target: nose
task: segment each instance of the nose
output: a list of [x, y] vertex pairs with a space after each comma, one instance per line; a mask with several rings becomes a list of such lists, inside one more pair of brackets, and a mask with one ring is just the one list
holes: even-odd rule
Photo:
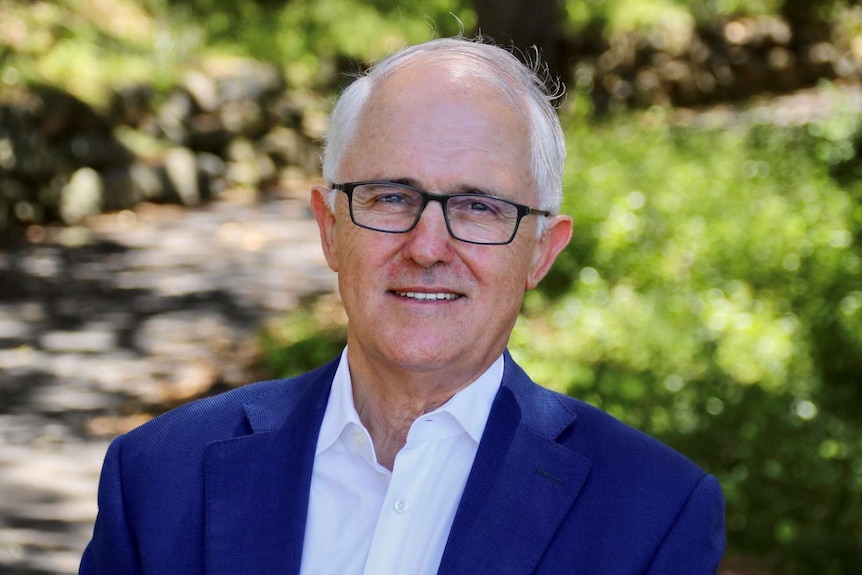
[[423, 267], [429, 267], [437, 263], [450, 261], [452, 256], [452, 239], [446, 225], [442, 206], [440, 202], [432, 200], [428, 202], [418, 221], [413, 229], [407, 233], [407, 240], [404, 251], [405, 256]]

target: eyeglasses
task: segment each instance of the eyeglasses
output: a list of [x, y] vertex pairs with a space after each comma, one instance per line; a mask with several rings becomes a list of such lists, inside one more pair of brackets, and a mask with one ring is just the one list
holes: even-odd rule
[[510, 243], [516, 235], [521, 219], [528, 215], [550, 216], [550, 212], [536, 209], [501, 198], [476, 193], [434, 194], [401, 183], [385, 181], [367, 181], [331, 185], [332, 189], [340, 190], [348, 196], [351, 219], [357, 226], [376, 231], [390, 233], [407, 233], [415, 227], [429, 201], [436, 201], [441, 204], [447, 229], [452, 237], [463, 242], [486, 245], [501, 245]]

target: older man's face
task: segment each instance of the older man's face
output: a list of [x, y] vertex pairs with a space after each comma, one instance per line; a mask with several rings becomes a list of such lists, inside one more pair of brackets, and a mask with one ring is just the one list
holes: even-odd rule
[[[338, 272], [340, 293], [349, 318], [348, 341], [352, 354], [373, 366], [396, 366], [413, 371], [445, 370], [473, 378], [503, 351], [519, 311], [524, 291], [535, 286], [568, 240], [572, 227], [569, 218], [549, 218], [548, 229], [539, 239], [536, 234], [536, 216], [525, 217], [512, 244], [492, 246], [467, 244], [449, 236], [439, 202], [430, 202], [413, 231], [401, 234], [380, 233], [355, 226], [349, 218], [347, 197], [339, 192], [334, 216], [323, 204], [323, 190], [316, 190], [313, 203], [329, 265]], [[366, 180], [405, 180], [424, 190], [445, 194], [480, 189], [537, 208], [540, 199], [532, 173], [528, 128], [522, 116], [490, 87], [464, 71], [435, 69], [415, 64], [400, 71], [374, 92], [363, 113], [360, 125], [340, 170], [341, 183]]]

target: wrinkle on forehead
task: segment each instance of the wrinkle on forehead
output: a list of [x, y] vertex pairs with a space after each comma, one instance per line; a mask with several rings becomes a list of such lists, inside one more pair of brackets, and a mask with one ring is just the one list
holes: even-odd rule
[[497, 89], [498, 82], [489, 82], [462, 59], [456, 62], [414, 62], [394, 70], [376, 85], [359, 118], [353, 144], [346, 149], [341, 166], [343, 177], [353, 180], [408, 178], [418, 187], [439, 193], [452, 193], [462, 188], [481, 189], [512, 200], [532, 204], [538, 195], [531, 166], [529, 122], [516, 109], [508, 98]]

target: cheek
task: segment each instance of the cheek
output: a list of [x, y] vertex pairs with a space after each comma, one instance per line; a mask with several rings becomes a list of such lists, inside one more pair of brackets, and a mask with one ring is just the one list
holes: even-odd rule
[[335, 230], [336, 245], [338, 249], [339, 259], [340, 266], [348, 266], [358, 258], [364, 257], [364, 254], [373, 254], [373, 251], [365, 247], [369, 242], [367, 236], [367, 231], [353, 224], [349, 219], [349, 215], [345, 213], [338, 221]]
[[519, 234], [517, 240], [506, 246], [507, 250], [497, 258], [495, 267], [499, 276], [498, 281], [503, 283], [515, 291], [523, 290], [529, 274], [534, 256], [533, 242], [528, 239], [522, 239]]
[[384, 234], [360, 228], [348, 221], [337, 233], [337, 242], [338, 248], [337, 259], [339, 267], [339, 283], [344, 286], [360, 287], [371, 283], [385, 273], [393, 260], [393, 253], [398, 252], [393, 242], [399, 237], [391, 234]]

